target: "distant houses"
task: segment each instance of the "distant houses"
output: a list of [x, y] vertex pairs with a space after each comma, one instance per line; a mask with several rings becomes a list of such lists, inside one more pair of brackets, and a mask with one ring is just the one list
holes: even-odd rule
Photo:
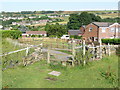
[[47, 36], [47, 32], [45, 31], [26, 31], [26, 33], [23, 33], [22, 36], [23, 37], [31, 36], [30, 37], [33, 35], [35, 35], [40, 36], [38, 35], [46, 37]]

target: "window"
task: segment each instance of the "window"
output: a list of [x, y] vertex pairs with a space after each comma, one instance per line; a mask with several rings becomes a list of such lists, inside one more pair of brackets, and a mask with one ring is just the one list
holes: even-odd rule
[[92, 29], [94, 28], [90, 27], [89, 30], [89, 32], [92, 32]]
[[106, 28], [108, 27], [101, 27], [102, 31], [102, 33], [105, 33], [106, 32]]
[[115, 28], [113, 26], [110, 30], [111, 32], [115, 32]]
[[116, 32], [120, 32], [120, 28], [117, 27], [116, 30]]
[[102, 33], [106, 32], [106, 30], [104, 29], [102, 29]]
[[120, 32], [120, 28], [118, 28], [118, 32]]

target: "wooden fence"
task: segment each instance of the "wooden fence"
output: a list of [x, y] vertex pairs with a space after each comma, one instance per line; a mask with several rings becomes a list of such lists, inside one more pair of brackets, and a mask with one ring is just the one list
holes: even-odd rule
[[[62, 50], [60, 49], [72, 51], [72, 60], [68, 60], [71, 61], [73, 66], [74, 66], [74, 61], [76, 61], [76, 59], [82, 59], [78, 57], [81, 55], [85, 56], [83, 57], [87, 56], [88, 51], [91, 55], [92, 53], [92, 56], [90, 57], [92, 60], [99, 59], [103, 59], [101, 58], [105, 56], [103, 55], [107, 55], [110, 56], [113, 51], [115, 51], [118, 46], [119, 45], [113, 46], [115, 45], [108, 45], [110, 44], [106, 45], [102, 45], [102, 42], [100, 42], [100, 45], [96, 46], [92, 43], [92, 45], [86, 45], [84, 40], [82, 43], [82, 45], [76, 45], [76, 42], [72, 41], [72, 43], [65, 43], [67, 42], [59, 43], [51, 43], [47, 44], [47, 40], [46, 43], [44, 43], [37, 45], [33, 45], [30, 47], [25, 48], [18, 50], [6, 53], [2, 55], [0, 55], [0, 56], [5, 57], [7, 57], [9, 55], [23, 51], [25, 51], [25, 53], [24, 57], [28, 56], [29, 50], [30, 49], [34, 47], [39, 47], [40, 45], [40, 49], [37, 51], [42, 51], [43, 46], [45, 48], [47, 48], [47, 53], [46, 55], [47, 63], [50, 63], [50, 54], [51, 56], [50, 51], [50, 49], [56, 49], [60, 50], [58, 49]], [[12, 60], [8, 63], [7, 63], [6, 59], [3, 63], [4, 64], [10, 64]], [[26, 62], [24, 61], [21, 62], [25, 65], [26, 65]], [[37, 58], [39, 58], [35, 56], [35, 60]], [[86, 62], [84, 59], [84, 63], [86, 63]]]
[[[108, 45], [102, 45], [102, 42], [100, 42], [100, 45], [96, 46], [92, 43], [92, 45], [86, 45], [84, 40], [81, 46], [77, 46], [77, 48], [74, 42], [72, 46], [72, 51], [73, 59], [74, 61], [77, 55], [79, 55], [77, 56], [83, 55], [83, 57], [86, 57], [88, 52], [90, 53], [88, 54], [92, 54], [90, 58], [92, 60], [96, 60], [97, 58], [97, 60], [101, 59], [106, 55], [110, 56], [111, 54], [112, 53], [116, 51], [116, 48], [118, 48], [118, 45], [110, 45], [108, 42]], [[84, 64], [86, 61], [87, 60], [84, 60]]]
[[[2, 62], [3, 70], [4, 70], [11, 67], [18, 65], [23, 64], [25, 65], [26, 61], [22, 58], [24, 57], [28, 57], [30, 53], [30, 49], [37, 47], [40, 47], [40, 50], [42, 48], [42, 44], [37, 45], [35, 47], [35, 45], [25, 48], [14, 51], [8, 52], [9, 53], [5, 53], [1, 55], [0, 56], [1, 58], [2, 56]], [[19, 59], [20, 57], [20, 61]], [[32, 53], [32, 52], [31, 51], [31, 53]], [[8, 61], [8, 59], [9, 59], [9, 60]], [[14, 60], [15, 59], [17, 60]]]

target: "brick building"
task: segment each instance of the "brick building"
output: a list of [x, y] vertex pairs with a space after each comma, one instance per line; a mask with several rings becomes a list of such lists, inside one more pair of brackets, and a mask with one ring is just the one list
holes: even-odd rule
[[82, 35], [85, 40], [90, 41], [99, 41], [100, 39], [109, 38], [119, 38], [120, 36], [119, 37], [120, 33], [120, 24], [116, 23], [111, 24], [113, 23], [101, 22], [93, 22], [89, 24], [85, 27], [85, 31], [83, 35]]

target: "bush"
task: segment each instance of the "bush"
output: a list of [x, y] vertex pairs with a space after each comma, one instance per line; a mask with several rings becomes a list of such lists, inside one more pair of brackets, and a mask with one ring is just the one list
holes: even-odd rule
[[52, 38], [56, 38], [56, 35], [51, 35], [48, 37]]
[[102, 39], [102, 42], [106, 44], [110, 43], [111, 44], [120, 44], [120, 38], [115, 38], [117, 39]]
[[0, 33], [2, 34], [2, 38], [6, 38], [19, 39], [17, 38], [21, 37], [22, 32], [17, 30], [1, 30]]
[[81, 37], [83, 36], [71, 35], [70, 38], [79, 39], [83, 38]]
[[42, 35], [38, 35], [38, 37], [42, 37]]
[[35, 37], [35, 35], [31, 35], [31, 37]]

